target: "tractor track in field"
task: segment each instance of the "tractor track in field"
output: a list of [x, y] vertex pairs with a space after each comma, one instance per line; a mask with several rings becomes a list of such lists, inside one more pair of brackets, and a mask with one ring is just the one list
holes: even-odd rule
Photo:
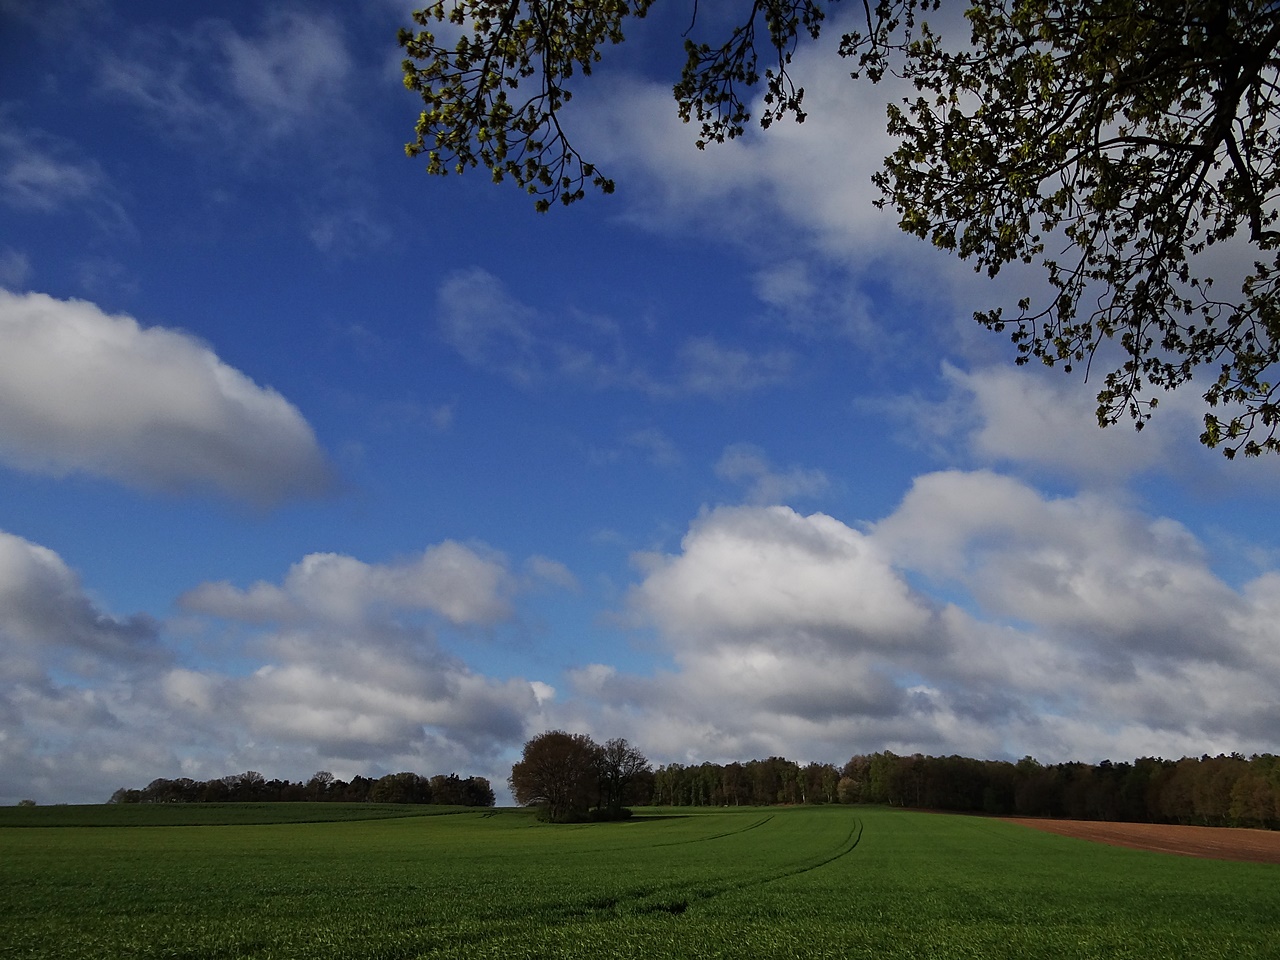
[[774, 815], [770, 814], [739, 829], [712, 835], [685, 840], [672, 841], [652, 845], [656, 847], [678, 846], [711, 841], [727, 837], [736, 836], [762, 826], [773, 819]]
[[[582, 919], [607, 913], [667, 913], [680, 916], [697, 903], [708, 901], [724, 894], [761, 886], [816, 870], [851, 854], [860, 842], [864, 824], [859, 817], [833, 853], [822, 854], [792, 866], [737, 880], [706, 885], [692, 885], [686, 888], [678, 885], [643, 888], [632, 891], [621, 897], [609, 897], [592, 900], [566, 908], [564, 915], [565, 919]], [[738, 834], [759, 826], [773, 818], [768, 817], [741, 830], [719, 836]]]

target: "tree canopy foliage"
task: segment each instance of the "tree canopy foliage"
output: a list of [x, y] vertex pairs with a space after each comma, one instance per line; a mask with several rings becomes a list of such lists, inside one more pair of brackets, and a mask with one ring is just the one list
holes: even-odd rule
[[328, 771], [318, 771], [306, 783], [275, 779], [267, 780], [260, 772], [250, 771], [205, 781], [197, 781], [190, 778], [157, 778], [141, 789], [119, 788], [110, 799], [112, 803], [280, 802], [356, 802], [449, 805], [491, 807], [496, 799], [488, 779], [478, 776], [460, 778], [455, 774], [427, 777], [411, 772], [389, 774], [377, 779], [357, 775], [349, 782], [337, 778]]
[[553, 822], [565, 822], [586, 819], [593, 807], [601, 818], [616, 819], [625, 816], [623, 804], [628, 798], [628, 788], [649, 771], [649, 764], [643, 754], [623, 738], [611, 739], [602, 746], [586, 734], [573, 734], [554, 729], [535, 736], [524, 745], [521, 760], [515, 763], [508, 782], [514, 799], [520, 805], [543, 805], [547, 819]]
[[[901, 228], [961, 257], [992, 277], [1012, 263], [1037, 265], [1047, 293], [1019, 301], [1016, 315], [997, 306], [974, 315], [986, 327], [1011, 334], [1020, 364], [1035, 361], [1066, 369], [1106, 366], [1096, 414], [1104, 426], [1129, 416], [1140, 430], [1164, 394], [1198, 377], [1207, 406], [1201, 442], [1230, 457], [1280, 451], [1280, 265], [1278, 125], [1280, 115], [1280, 5], [1261, 0], [970, 0], [966, 10], [969, 37], [947, 37], [924, 21], [940, 0], [862, 0], [854, 28], [839, 40], [853, 77], [878, 82], [891, 70], [913, 84], [916, 94], [889, 106], [887, 128], [898, 144], [874, 178], [882, 205], [897, 211]], [[576, 75], [589, 76], [605, 45], [623, 42], [625, 21], [646, 15], [653, 0], [452, 0], [413, 14], [421, 29], [447, 22], [461, 32], [456, 42], [440, 42], [430, 29], [401, 30], [406, 85], [426, 102], [408, 154], [426, 154], [429, 172], [440, 174], [484, 165], [498, 182], [509, 176], [534, 196], [538, 210], [581, 200], [589, 184], [608, 194], [615, 184], [573, 145], [560, 122]], [[804, 94], [789, 70], [797, 43], [820, 36], [828, 5], [812, 0], [742, 0], [743, 17], [727, 38], [708, 43], [685, 38], [686, 64], [673, 90], [679, 115], [699, 125], [698, 147], [740, 136], [756, 110], [763, 128], [786, 116], [804, 121]]]

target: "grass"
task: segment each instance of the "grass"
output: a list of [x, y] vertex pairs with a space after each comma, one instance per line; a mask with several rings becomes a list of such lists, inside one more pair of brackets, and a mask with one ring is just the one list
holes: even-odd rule
[[[1280, 867], [1208, 861], [1097, 846], [991, 820], [850, 807], [657, 811], [627, 822], [550, 827], [522, 810], [303, 823], [305, 804], [288, 814], [294, 822], [253, 822], [265, 813], [228, 805], [206, 813], [220, 825], [25, 827], [6, 809], [0, 825], [0, 957], [277, 958], [603, 958], [1095, 958], [1234, 958], [1280, 956]], [[70, 808], [60, 809], [65, 822], [96, 817]]]

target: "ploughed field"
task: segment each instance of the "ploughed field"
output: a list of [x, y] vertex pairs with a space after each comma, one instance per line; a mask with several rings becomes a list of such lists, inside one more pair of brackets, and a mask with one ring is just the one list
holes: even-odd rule
[[993, 819], [847, 807], [646, 810], [630, 822], [556, 826], [541, 824], [527, 811], [281, 805], [135, 808], [75, 807], [0, 810], [0, 957], [99, 958], [503, 958], [1055, 958], [1236, 958], [1280, 956], [1280, 865], [1209, 860], [1100, 845]]
[[1218, 859], [1275, 864], [1280, 864], [1280, 832], [1259, 829], [1221, 828], [1199, 826], [1019, 818], [1012, 822], [1064, 836], [1144, 850]]

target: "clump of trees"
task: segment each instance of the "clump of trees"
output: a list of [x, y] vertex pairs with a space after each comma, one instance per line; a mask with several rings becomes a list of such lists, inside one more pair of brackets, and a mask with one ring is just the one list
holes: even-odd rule
[[962, 757], [900, 756], [887, 751], [852, 757], [841, 769], [826, 763], [800, 764], [778, 757], [744, 763], [661, 766], [653, 774], [651, 802], [658, 805], [700, 806], [841, 803], [864, 803], [963, 812], [1092, 820], [1280, 828], [1280, 757], [1268, 754], [1247, 758], [1240, 754], [1172, 760], [1140, 757], [1131, 763], [1106, 761], [1094, 765], [1078, 762], [1043, 765], [1029, 756], [1015, 763]]
[[461, 778], [455, 774], [427, 777], [411, 772], [400, 772], [375, 779], [356, 775], [349, 783], [326, 771], [319, 771], [304, 783], [277, 779], [267, 780], [260, 772], [251, 771], [200, 782], [189, 778], [157, 778], [142, 789], [120, 788], [111, 796], [109, 803], [276, 802], [357, 802], [453, 805], [487, 807], [495, 805], [495, 796], [488, 779], [477, 776]]
[[553, 822], [576, 822], [589, 819], [624, 819], [630, 816], [630, 809], [623, 804], [648, 802], [651, 768], [643, 754], [623, 738], [612, 739], [601, 745], [585, 734], [571, 734], [559, 729], [542, 733], [525, 743], [521, 760], [514, 764], [508, 783], [514, 798], [520, 805], [541, 805], [544, 818]]

